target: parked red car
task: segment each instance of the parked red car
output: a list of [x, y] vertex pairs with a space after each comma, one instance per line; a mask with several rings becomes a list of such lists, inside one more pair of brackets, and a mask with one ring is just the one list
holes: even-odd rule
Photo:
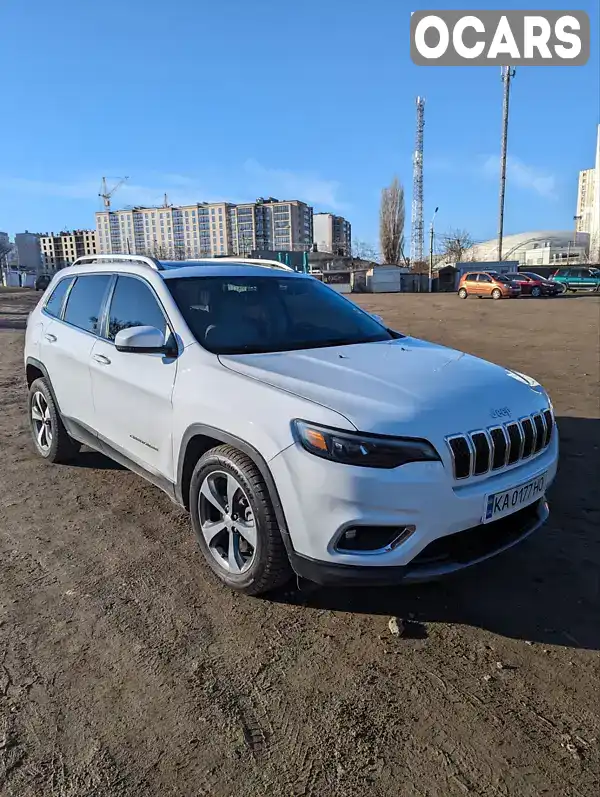
[[551, 281], [544, 278], [537, 274], [530, 272], [515, 272], [504, 275], [512, 281], [519, 284], [521, 288], [521, 296], [528, 295], [537, 298], [544, 296], [556, 296], [562, 292], [561, 288]]

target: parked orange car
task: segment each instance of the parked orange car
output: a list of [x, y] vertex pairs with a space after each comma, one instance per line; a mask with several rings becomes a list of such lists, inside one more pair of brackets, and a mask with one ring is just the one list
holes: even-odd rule
[[466, 273], [462, 276], [459, 283], [458, 294], [460, 298], [465, 299], [470, 295], [474, 295], [480, 297], [490, 297], [494, 299], [511, 298], [515, 298], [519, 296], [521, 292], [520, 286], [513, 282], [507, 277], [494, 271], [479, 271]]

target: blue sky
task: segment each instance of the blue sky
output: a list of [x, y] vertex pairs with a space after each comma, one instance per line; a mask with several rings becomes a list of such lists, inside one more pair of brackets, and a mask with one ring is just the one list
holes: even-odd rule
[[[302, 4], [273, 0], [231, 0], [218, 4], [204, 0], [103, 0], [98, 4], [75, 0], [4, 0], [0, 9], [3, 122], [0, 126], [0, 229], [10, 232], [94, 226], [101, 175], [131, 177], [115, 197], [113, 206], [159, 203], [166, 190], [171, 202], [223, 199], [242, 201], [268, 195], [306, 200], [317, 209], [341, 212], [353, 223], [353, 238], [376, 243], [379, 193], [396, 173], [405, 185], [409, 238], [415, 95], [425, 95], [425, 222], [438, 205], [437, 229], [465, 228], [479, 241], [496, 234], [502, 87], [498, 67], [414, 67], [409, 56], [409, 12], [429, 8], [566, 8], [569, 4], [548, 0], [504, 3], [388, 0], [303, 0]], [[576, 6], [589, 12], [592, 24], [592, 57], [585, 67], [527, 67], [519, 69], [513, 83], [505, 232], [572, 228], [579, 169], [592, 166], [599, 113], [598, 0], [581, 0]]]

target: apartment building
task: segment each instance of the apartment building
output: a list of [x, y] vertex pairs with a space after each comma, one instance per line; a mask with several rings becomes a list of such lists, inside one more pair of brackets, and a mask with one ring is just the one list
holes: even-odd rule
[[92, 255], [98, 253], [96, 230], [75, 230], [73, 231], [63, 231], [57, 234], [53, 233], [44, 233], [39, 236], [42, 257], [45, 267], [49, 271], [55, 271], [70, 264], [77, 258], [84, 255]]
[[181, 259], [193, 257], [208, 257], [231, 254], [231, 238], [228, 225], [227, 203], [199, 203], [194, 205], [179, 206], [141, 207], [96, 213], [96, 228], [99, 253], [120, 253], [147, 254], [158, 257]]
[[43, 264], [39, 234], [31, 233], [27, 231], [15, 234], [15, 248], [19, 267], [37, 272], [42, 269]]
[[317, 246], [318, 251], [344, 256], [351, 256], [351, 225], [345, 218], [329, 213], [315, 213], [313, 221], [313, 238], [314, 242]]
[[590, 240], [589, 257], [594, 262], [600, 262], [600, 124], [597, 129], [595, 160], [595, 167], [580, 171], [579, 174], [576, 218], [576, 231], [590, 234]]
[[148, 254], [158, 257], [179, 259], [247, 254], [254, 249], [270, 249], [274, 248], [296, 251], [309, 250], [312, 240], [312, 208], [296, 200], [282, 202], [272, 198], [251, 203], [200, 203], [185, 206], [141, 207], [96, 213], [96, 227], [99, 253], [117, 253]]
[[577, 232], [586, 232], [590, 234], [591, 230], [594, 208], [595, 168], [590, 168], [579, 172], [577, 204], [576, 221], [576, 228]]

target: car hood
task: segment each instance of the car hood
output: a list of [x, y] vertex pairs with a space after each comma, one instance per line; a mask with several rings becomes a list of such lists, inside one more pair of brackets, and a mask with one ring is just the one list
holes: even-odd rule
[[389, 341], [279, 353], [219, 356], [221, 363], [234, 371], [327, 407], [343, 415], [359, 430], [373, 433], [426, 436], [433, 425], [445, 434], [489, 426], [536, 411], [548, 405], [547, 397], [537, 382], [497, 365], [458, 351], [409, 337]]

